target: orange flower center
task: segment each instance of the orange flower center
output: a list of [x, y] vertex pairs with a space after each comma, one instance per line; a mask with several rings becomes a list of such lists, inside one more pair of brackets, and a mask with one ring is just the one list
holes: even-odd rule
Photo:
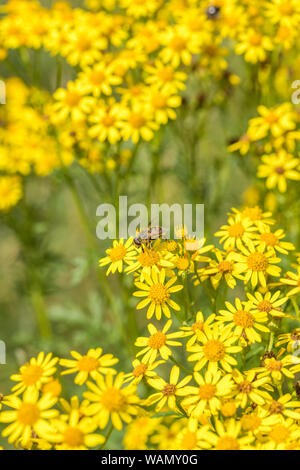
[[262, 312], [266, 312], [268, 313], [272, 310], [272, 306], [271, 302], [270, 302], [266, 300], [262, 300], [257, 306], [258, 310]]
[[240, 326], [243, 328], [251, 328], [255, 320], [254, 316], [249, 312], [244, 310], [237, 310], [234, 314], [233, 319], [234, 323], [238, 326]]
[[158, 284], [153, 284], [150, 288], [149, 293], [149, 297], [154, 304], [158, 305], [166, 302], [169, 298], [169, 293], [168, 288], [167, 288], [161, 283], [156, 283]]
[[27, 426], [31, 426], [35, 424], [38, 420], [40, 416], [40, 411], [37, 405], [32, 403], [23, 403], [20, 407], [18, 413], [18, 419], [23, 425]]
[[245, 231], [245, 230], [242, 224], [240, 223], [236, 223], [230, 226], [229, 225], [228, 232], [229, 236], [234, 238], [238, 238], [242, 237]]
[[211, 384], [204, 384], [199, 387], [199, 389], [198, 393], [201, 400], [209, 400], [215, 396], [217, 389], [217, 388], [215, 385]]
[[158, 263], [160, 258], [159, 259], [159, 254], [155, 251], [144, 251], [146, 252], [141, 252], [139, 256], [139, 261], [140, 263], [143, 267], [152, 266]]
[[145, 119], [142, 114], [138, 113], [132, 113], [129, 119], [129, 122], [133, 128], [140, 128], [144, 126], [145, 124]]
[[65, 430], [64, 435], [64, 441], [68, 446], [73, 448], [80, 447], [84, 442], [84, 436], [82, 432], [78, 429], [74, 427], [70, 427]]
[[272, 233], [262, 233], [260, 236], [261, 241], [265, 242], [267, 246], [271, 246], [274, 247], [278, 242], [278, 238]]
[[266, 359], [266, 365], [265, 365], [267, 370], [270, 371], [280, 371], [282, 367], [282, 362], [279, 360], [273, 359], [275, 358], [269, 358], [271, 359]]
[[152, 349], [159, 349], [166, 344], [167, 338], [165, 334], [161, 331], [157, 331], [157, 332], [150, 336], [150, 337], [148, 341], [148, 346]]
[[269, 437], [274, 441], [279, 444], [279, 443], [284, 442], [286, 441], [289, 435], [289, 431], [288, 428], [281, 424], [277, 424], [279, 425], [275, 425], [272, 430], [269, 434]]
[[134, 368], [133, 372], [133, 376], [135, 377], [144, 376], [146, 371], [147, 371], [148, 366], [145, 364], [142, 363], [140, 364]]
[[109, 255], [112, 262], [120, 261], [121, 260], [125, 257], [126, 253], [126, 248], [122, 245], [120, 245], [110, 249]]
[[247, 394], [251, 392], [252, 388], [252, 387], [251, 383], [246, 380], [242, 382], [241, 382], [238, 387], [240, 392], [245, 393]]
[[261, 423], [261, 418], [260, 418], [255, 414], [251, 414], [247, 415], [244, 415], [241, 420], [242, 428], [246, 431], [253, 431], [257, 429], [260, 425]]
[[234, 438], [230, 436], [222, 436], [218, 441], [215, 448], [217, 449], [215, 450], [239, 450], [240, 447], [238, 442], [237, 439]]
[[99, 362], [96, 358], [86, 355], [79, 360], [77, 366], [80, 371], [81, 371], [89, 372], [95, 370], [99, 367]]
[[22, 379], [23, 383], [27, 386], [35, 385], [39, 380], [43, 374], [43, 370], [40, 366], [36, 365], [28, 365], [22, 372]]
[[222, 359], [225, 355], [225, 347], [223, 343], [221, 341], [212, 339], [214, 340], [212, 340], [207, 341], [207, 342], [203, 347], [203, 352], [205, 356], [209, 361], [216, 362]]
[[247, 259], [247, 264], [250, 270], [258, 272], [259, 271], [264, 271], [267, 269], [268, 265], [268, 260], [266, 256], [262, 253], [256, 252], [250, 254]]
[[125, 401], [122, 393], [119, 389], [113, 388], [109, 388], [103, 392], [101, 398], [101, 402], [103, 406], [107, 411], [111, 412], [115, 412], [120, 410], [124, 404]]
[[232, 263], [226, 260], [225, 260], [218, 264], [218, 270], [223, 273], [228, 273], [232, 272], [233, 267]]
[[176, 391], [176, 386], [172, 384], [166, 384], [162, 391], [163, 395], [168, 397], [174, 395]]
[[66, 105], [70, 107], [70, 108], [75, 107], [77, 106], [81, 98], [79, 94], [75, 92], [68, 91], [65, 97], [65, 101]]

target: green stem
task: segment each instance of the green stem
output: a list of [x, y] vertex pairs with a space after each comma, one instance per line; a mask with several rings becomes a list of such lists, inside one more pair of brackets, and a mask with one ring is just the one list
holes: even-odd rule
[[272, 351], [274, 340], [275, 335], [273, 331], [271, 331], [270, 334], [269, 338], [269, 342], [267, 351], [270, 352]]
[[105, 438], [105, 439], [104, 443], [100, 446], [99, 450], [103, 450], [107, 443], [111, 435], [114, 428], [113, 425], [111, 425]]
[[296, 299], [293, 297], [291, 297], [291, 301], [295, 310], [297, 319], [300, 320], [300, 312]]
[[47, 316], [47, 311], [45, 302], [43, 294], [41, 288], [38, 283], [35, 283], [31, 290], [30, 295], [31, 300], [36, 316], [40, 331], [42, 337], [49, 340], [52, 336], [52, 330], [50, 322]]
[[189, 374], [193, 374], [193, 371], [192, 371], [188, 369], [178, 361], [171, 355], [170, 357], [169, 357], [171, 361], [175, 364], [181, 369], [185, 372]]

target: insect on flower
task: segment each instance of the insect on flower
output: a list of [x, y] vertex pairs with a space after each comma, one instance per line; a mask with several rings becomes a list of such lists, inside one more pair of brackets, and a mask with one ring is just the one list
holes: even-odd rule
[[152, 244], [152, 241], [157, 239], [162, 238], [162, 236], [166, 234], [167, 230], [162, 227], [158, 226], [153, 226], [149, 225], [146, 230], [141, 231], [137, 233], [137, 235], [134, 239], [133, 241], [136, 247], [141, 247], [144, 252], [144, 248], [143, 245], [150, 246], [151, 248]]

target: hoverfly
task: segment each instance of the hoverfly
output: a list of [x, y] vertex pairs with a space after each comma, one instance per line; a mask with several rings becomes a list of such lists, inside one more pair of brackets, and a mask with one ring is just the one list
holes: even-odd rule
[[166, 233], [166, 231], [163, 227], [157, 226], [153, 226], [149, 225], [147, 229], [140, 232], [136, 236], [133, 241], [136, 247], [141, 247], [144, 252], [144, 247], [143, 245], [151, 247], [153, 239], [154, 240], [156, 240], [163, 237], [162, 236]]
[[216, 6], [212, 5], [210, 5], [206, 10], [206, 14], [208, 19], [216, 19], [218, 17], [220, 10], [220, 8]]

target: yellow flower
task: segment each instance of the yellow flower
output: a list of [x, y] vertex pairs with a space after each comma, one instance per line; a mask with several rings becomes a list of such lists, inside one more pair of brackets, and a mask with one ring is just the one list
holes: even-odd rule
[[8, 438], [8, 442], [11, 443], [18, 441], [23, 448], [31, 442], [33, 432], [37, 434], [40, 438], [50, 441], [55, 432], [47, 420], [54, 418], [58, 415], [58, 411], [51, 408], [56, 404], [57, 398], [50, 395], [44, 395], [39, 399], [39, 392], [35, 389], [31, 388], [26, 390], [23, 395], [22, 399], [15, 395], [10, 395], [5, 398], [5, 405], [10, 407], [12, 410], [0, 412], [0, 422], [5, 423], [11, 423], [3, 430], [2, 435]]
[[95, 111], [90, 117], [89, 119], [92, 124], [88, 132], [91, 138], [97, 138], [101, 142], [107, 141], [111, 144], [116, 144], [121, 138], [120, 130], [123, 122], [124, 114], [124, 110], [119, 103], [115, 102], [112, 97], [108, 103], [101, 101]]
[[284, 344], [286, 344], [286, 348], [288, 352], [290, 352], [294, 350], [299, 346], [300, 342], [300, 328], [297, 328], [288, 333], [282, 334], [278, 336], [278, 340], [276, 343], [276, 347], [278, 347]]
[[122, 388], [124, 384], [124, 373], [119, 373], [113, 381], [113, 375], [109, 374], [104, 378], [101, 376], [96, 376], [96, 383], [88, 381], [87, 386], [89, 390], [82, 395], [92, 403], [86, 408], [86, 415], [95, 417], [101, 429], [105, 428], [111, 418], [112, 425], [118, 430], [121, 430], [123, 426], [122, 422], [128, 423], [132, 420], [132, 416], [136, 415], [138, 411], [137, 403], [139, 403], [139, 399], [136, 393], [136, 387], [132, 385]]
[[52, 353], [48, 353], [46, 357], [44, 352], [40, 352], [36, 358], [34, 357], [29, 360], [29, 362], [20, 367], [19, 374], [14, 374], [10, 377], [12, 381], [19, 382], [12, 388], [12, 392], [18, 395], [27, 389], [32, 388], [39, 390], [46, 384], [53, 380], [52, 378], [56, 371], [56, 367], [54, 366], [58, 363], [58, 358], [53, 358]]
[[285, 376], [291, 379], [295, 378], [294, 377], [294, 373], [287, 368], [295, 364], [291, 355], [284, 356], [286, 357], [281, 357], [284, 351], [283, 349], [276, 355], [272, 353], [271, 357], [267, 356], [263, 358], [262, 364], [260, 367], [252, 369], [257, 373], [257, 379], [263, 377], [268, 376], [272, 378], [276, 382], [282, 381], [284, 375]]
[[141, 309], [150, 304], [147, 311], [147, 318], [150, 319], [155, 314], [157, 321], [161, 319], [162, 312], [168, 318], [170, 318], [171, 314], [169, 307], [179, 312], [180, 308], [179, 305], [170, 298], [170, 294], [180, 291], [184, 287], [181, 285], [173, 285], [178, 278], [175, 276], [165, 283], [165, 270], [163, 269], [158, 273], [153, 267], [151, 277], [145, 274], [144, 276], [146, 283], [140, 282], [136, 282], [135, 284], [140, 290], [133, 293], [134, 296], [139, 297], [147, 297], [137, 304], [137, 309]]
[[181, 396], [187, 395], [187, 385], [190, 381], [192, 379], [192, 375], [188, 375], [179, 382], [178, 383], [179, 378], [180, 370], [178, 366], [173, 366], [170, 373], [170, 377], [168, 382], [161, 378], [152, 378], [148, 379], [149, 385], [159, 391], [159, 392], [153, 394], [148, 397], [145, 402], [146, 406], [149, 406], [157, 402], [156, 408], [156, 412], [158, 412], [167, 404], [168, 408], [174, 411], [178, 411], [176, 400], [176, 397]]
[[233, 387], [232, 379], [230, 375], [224, 375], [223, 377], [220, 370], [213, 374], [207, 370], [203, 376], [197, 372], [194, 373], [194, 378], [198, 385], [198, 387], [192, 386], [188, 386], [186, 390], [187, 398], [184, 398], [182, 405], [192, 417], [198, 418], [208, 408], [212, 414], [217, 414], [217, 412], [221, 407], [221, 398], [229, 395]]
[[249, 125], [248, 134], [252, 140], [260, 140], [267, 136], [270, 132], [273, 137], [278, 137], [288, 131], [295, 129], [296, 125], [296, 117], [292, 107], [291, 103], [284, 103], [284, 104], [276, 106], [270, 109], [262, 105], [258, 107], [258, 112], [260, 116], [250, 120]]
[[202, 447], [205, 443], [207, 449], [211, 448], [215, 450], [238, 450], [250, 448], [250, 444], [254, 441], [254, 437], [249, 434], [244, 434], [241, 428], [241, 423], [236, 421], [232, 418], [231, 418], [223, 423], [218, 419], [216, 419], [215, 424], [215, 429], [213, 431], [208, 428], [203, 430], [202, 437]]
[[250, 284], [254, 287], [259, 283], [262, 287], [266, 287], [267, 283], [267, 275], [278, 277], [280, 276], [281, 268], [273, 264], [279, 263], [281, 259], [274, 256], [274, 252], [271, 250], [265, 251], [263, 246], [256, 247], [252, 244], [248, 243], [248, 248], [241, 247], [241, 253], [234, 253], [233, 257], [237, 262], [236, 266], [239, 273], [245, 273], [244, 278], [244, 283], [252, 282]]
[[197, 361], [197, 362], [193, 370], [198, 371], [205, 367], [208, 363], [208, 369], [212, 374], [216, 373], [219, 367], [227, 372], [232, 372], [232, 367], [237, 365], [236, 359], [232, 357], [232, 354], [236, 354], [243, 349], [239, 346], [232, 345], [238, 340], [238, 337], [233, 335], [230, 327], [224, 327], [221, 331], [215, 322], [212, 326], [204, 326], [203, 331], [199, 331], [198, 336], [198, 341], [203, 344], [195, 344], [189, 347], [187, 350], [193, 353], [188, 357], [188, 361]]
[[164, 63], [171, 63], [172, 67], [176, 68], [182, 63], [185, 65], [190, 65], [192, 58], [192, 54], [195, 54], [199, 52], [199, 46], [196, 40], [190, 32], [183, 28], [179, 25], [175, 25], [174, 27], [170, 27], [165, 31], [161, 35], [161, 41], [164, 47], [160, 53], [161, 58]]
[[22, 184], [21, 178], [18, 176], [0, 176], [0, 211], [7, 211], [17, 204], [23, 195]]
[[158, 124], [154, 122], [153, 111], [143, 103], [139, 102], [134, 102], [131, 107], [124, 110], [124, 119], [120, 124], [121, 130], [121, 134], [124, 140], [129, 140], [130, 138], [135, 145], [141, 138], [146, 141], [150, 141], [154, 136], [154, 131], [158, 129]]
[[162, 330], [157, 330], [155, 326], [151, 324], [148, 324], [148, 329], [151, 337], [138, 337], [135, 343], [135, 346], [145, 348], [137, 353], [137, 357], [144, 354], [142, 361], [143, 364], [153, 363], [159, 354], [162, 358], [162, 359], [167, 360], [172, 354], [171, 349], [167, 346], [181, 346], [181, 343], [177, 341], [174, 341], [174, 339], [183, 337], [184, 333], [179, 331], [172, 333], [166, 333], [170, 328], [172, 324], [172, 320], [168, 320]]
[[256, 406], [254, 411], [248, 413], [244, 413], [241, 418], [241, 422], [242, 428], [245, 432], [249, 432], [255, 435], [259, 435], [264, 434], [272, 429], [274, 425], [278, 423], [279, 419], [277, 416], [273, 415], [270, 416], [267, 410], [259, 406]]
[[110, 265], [106, 273], [108, 276], [110, 273], [114, 274], [118, 269], [118, 272], [122, 272], [123, 267], [123, 263], [129, 264], [130, 261], [134, 260], [135, 253], [135, 249], [132, 243], [134, 242], [130, 237], [124, 244], [124, 240], [122, 239], [118, 241], [116, 240], [113, 241], [113, 247], [106, 250], [107, 256], [99, 260], [99, 266], [101, 267], [110, 264]]
[[125, 270], [126, 273], [131, 273], [135, 271], [138, 271], [140, 275], [139, 280], [143, 282], [145, 278], [145, 274], [151, 276], [153, 266], [157, 269], [157, 273], [162, 268], [168, 269], [174, 267], [174, 263], [172, 261], [172, 255], [169, 253], [164, 253], [160, 250], [159, 245], [155, 243], [153, 247], [142, 250], [136, 254], [137, 258], [130, 261], [129, 266]]
[[234, 392], [233, 390], [233, 395], [236, 403], [244, 409], [248, 404], [263, 405], [267, 402], [269, 403], [272, 399], [271, 395], [267, 392], [265, 390], [261, 390], [261, 388], [265, 388], [270, 391], [273, 391], [272, 387], [269, 384], [270, 379], [268, 376], [257, 379], [256, 372], [252, 370], [241, 373], [239, 370], [235, 369], [232, 375], [232, 377], [236, 386]]
[[50, 381], [44, 384], [44, 385], [42, 388], [42, 393], [45, 394], [49, 394], [53, 396], [57, 397], [61, 394], [62, 390], [62, 388], [61, 384], [58, 379], [54, 379]]
[[249, 242], [249, 240], [253, 239], [255, 235], [253, 232], [256, 232], [257, 228], [253, 224], [251, 220], [247, 218], [242, 218], [240, 214], [236, 214], [228, 218], [228, 225], [223, 225], [218, 232], [215, 233], [215, 236], [220, 237], [220, 243], [224, 244], [224, 249], [225, 251], [236, 248], [241, 249], [241, 247]]
[[211, 314], [205, 321], [202, 311], [198, 311], [196, 315], [195, 322], [190, 326], [185, 326], [180, 327], [181, 330], [185, 332], [184, 336], [191, 336], [187, 343], [187, 349], [196, 342], [199, 338], [199, 333], [204, 330], [204, 325], [209, 325], [213, 322], [215, 318], [215, 314]]
[[280, 281], [282, 284], [287, 285], [292, 287], [292, 289], [287, 293], [287, 297], [288, 297], [299, 294], [300, 292], [300, 266], [298, 267], [297, 268], [297, 273], [296, 273], [289, 271], [285, 274], [284, 278], [281, 278]]
[[228, 310], [219, 310], [220, 315], [215, 318], [221, 322], [228, 323], [233, 330], [234, 335], [242, 336], [251, 343], [260, 342], [262, 341], [261, 335], [255, 330], [263, 332], [269, 332], [269, 329], [265, 326], [261, 324], [267, 322], [268, 318], [266, 311], [257, 311], [251, 310], [251, 304], [248, 302], [242, 302], [237, 297], [235, 300], [235, 306], [226, 301], [225, 304]]
[[81, 417], [78, 410], [72, 410], [67, 420], [61, 418], [52, 420], [52, 424], [56, 431], [54, 439], [56, 450], [86, 450], [89, 448], [93, 448], [104, 443], [105, 439], [102, 435], [93, 433], [97, 427], [97, 423], [94, 419], [87, 417]]
[[80, 73], [78, 77], [78, 82], [85, 88], [87, 93], [92, 93], [96, 98], [103, 94], [108, 96], [112, 94], [112, 86], [118, 85], [122, 82], [121, 78], [114, 75], [113, 72], [112, 67], [104, 62], [100, 62], [92, 67], [87, 67], [82, 70], [84, 71]]
[[299, 425], [295, 423], [292, 419], [288, 419], [274, 425], [271, 429], [267, 434], [267, 442], [261, 444], [261, 450], [288, 450], [289, 448], [293, 449], [294, 445], [299, 450], [299, 444], [300, 432]]
[[74, 359], [60, 359], [60, 365], [69, 369], [62, 372], [62, 375], [77, 373], [74, 381], [76, 385], [81, 385], [85, 383], [90, 376], [95, 379], [101, 374], [114, 374], [117, 372], [110, 367], [118, 362], [118, 359], [111, 354], [106, 354], [102, 355], [102, 348], [95, 349], [90, 349], [85, 356], [75, 351], [71, 351], [70, 355], [71, 354]]
[[152, 85], [158, 86], [159, 88], [166, 89], [164, 88], [170, 89], [175, 93], [179, 90], [185, 89], [185, 85], [184, 83], [187, 78], [186, 74], [180, 71], [178, 71], [168, 64], [163, 64], [160, 60], [156, 60], [153, 65], [145, 65], [145, 71], [147, 75], [145, 79], [145, 83]]
[[282, 193], [286, 192], [287, 188], [287, 180], [300, 181], [300, 172], [298, 169], [300, 162], [299, 158], [294, 158], [284, 150], [282, 148], [278, 154], [266, 155], [262, 157], [263, 164], [258, 166], [258, 178], [267, 178], [266, 185], [268, 189], [272, 189], [278, 187], [279, 191]]
[[160, 125], [163, 124], [167, 124], [169, 119], [175, 120], [177, 117], [176, 113], [174, 109], [181, 105], [181, 97], [174, 93], [172, 89], [168, 88], [162, 89], [157, 88], [157, 86], [153, 86], [148, 88], [146, 96], [146, 105], [150, 108], [153, 113], [155, 122]]
[[[295, 400], [291, 400], [292, 397], [288, 392], [277, 399], [272, 401], [268, 403], [267, 409], [270, 414], [280, 416], [291, 418], [295, 420], [300, 420], [300, 401]], [[293, 410], [293, 408], [298, 408], [298, 410]]]
[[158, 361], [151, 363], [148, 364], [144, 363], [137, 359], [136, 359], [132, 362], [133, 370], [131, 373], [125, 374], [125, 382], [131, 381], [135, 385], [139, 383], [142, 379], [146, 378], [146, 379], [155, 377], [157, 375], [154, 369], [156, 369], [159, 365], [164, 364], [165, 361]]
[[78, 122], [84, 120], [86, 116], [86, 114], [90, 112], [95, 102], [94, 98], [86, 96], [86, 91], [78, 83], [69, 81], [66, 89], [61, 88], [57, 89], [54, 95], [55, 102], [52, 109], [51, 119], [54, 124], [58, 125], [66, 121], [69, 116], [73, 121]]
[[281, 229], [276, 230], [275, 232], [271, 232], [269, 227], [265, 227], [265, 229], [261, 233], [256, 235], [257, 239], [254, 240], [254, 243], [261, 245], [266, 249], [273, 249], [275, 254], [276, 250], [277, 251], [283, 254], [288, 254], [289, 251], [295, 250], [293, 243], [281, 241], [285, 236], [284, 231]]
[[198, 270], [198, 276], [202, 282], [208, 278], [209, 278], [214, 289], [217, 289], [223, 278], [228, 285], [232, 290], [236, 285], [236, 278], [241, 278], [236, 268], [236, 264], [232, 257], [232, 252], [227, 253], [217, 249], [216, 248], [214, 252], [217, 260], [210, 260], [209, 265], [202, 269]]
[[270, 37], [264, 35], [253, 28], [248, 28], [247, 32], [241, 33], [239, 37], [239, 42], [235, 48], [235, 52], [240, 55], [243, 53], [246, 61], [254, 64], [258, 62], [263, 62], [267, 57], [267, 52], [271, 51], [273, 48], [272, 42]]
[[268, 19], [270, 18], [271, 23], [278, 24], [278, 23], [290, 29], [298, 27], [300, 20], [300, 8], [299, 3], [295, 0], [270, 0], [265, 6], [266, 9], [265, 13]]
[[251, 303], [251, 310], [254, 313], [264, 312], [269, 315], [273, 317], [285, 317], [285, 313], [283, 311], [280, 307], [287, 302], [288, 298], [286, 297], [280, 297], [282, 292], [278, 290], [273, 294], [268, 291], [263, 295], [259, 292], [255, 292], [254, 295], [247, 293], [247, 296]]

